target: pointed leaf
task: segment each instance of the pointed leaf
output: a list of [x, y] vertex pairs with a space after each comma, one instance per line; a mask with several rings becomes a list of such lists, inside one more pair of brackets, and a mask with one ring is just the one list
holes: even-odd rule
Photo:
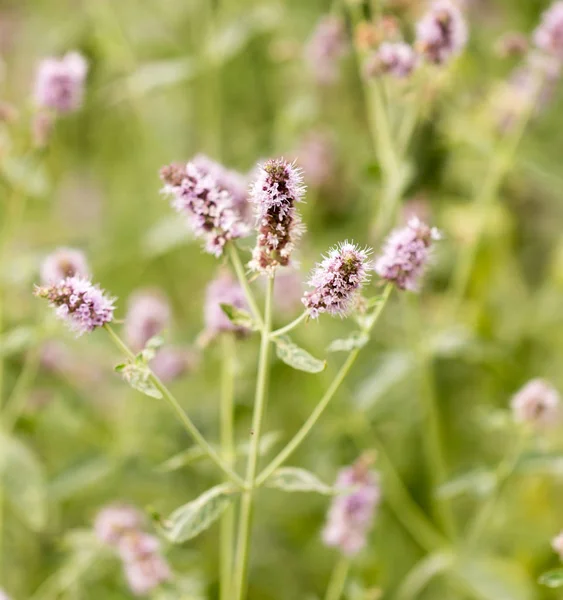
[[154, 336], [148, 340], [140, 354], [140, 359], [146, 364], [153, 360], [156, 355], [157, 351], [161, 348], [164, 343], [163, 337], [159, 336]]
[[176, 509], [162, 525], [165, 536], [172, 542], [181, 543], [195, 537], [212, 525], [226, 509], [233, 500], [235, 492], [229, 484], [221, 484], [210, 489], [194, 500]]
[[437, 496], [444, 499], [450, 499], [465, 495], [472, 495], [480, 497], [487, 497], [493, 490], [496, 483], [496, 478], [493, 472], [482, 469], [477, 469], [468, 472], [448, 481], [439, 487], [437, 491]]
[[369, 337], [365, 332], [356, 331], [346, 338], [333, 340], [326, 350], [329, 352], [349, 352], [353, 350], [362, 348], [369, 341]]
[[238, 308], [230, 304], [222, 303], [219, 305], [224, 313], [231, 322], [235, 326], [251, 330], [256, 330], [257, 326], [252, 317], [247, 311]]
[[139, 391], [148, 396], [159, 399], [162, 398], [162, 394], [155, 386], [150, 379], [151, 372], [142, 359], [136, 359], [136, 361], [118, 365], [115, 369], [131, 387]]
[[285, 336], [279, 336], [274, 339], [277, 349], [277, 356], [285, 363], [295, 369], [311, 373], [317, 373], [323, 371], [326, 366], [326, 361], [320, 360], [314, 357], [306, 351], [293, 343], [289, 337]]
[[266, 481], [266, 487], [276, 488], [288, 492], [314, 492], [331, 496], [334, 492], [333, 488], [319, 480], [316, 475], [304, 469], [292, 467], [284, 467], [276, 470]]
[[537, 582], [550, 588], [557, 588], [563, 586], [563, 567], [543, 573], [539, 578]]

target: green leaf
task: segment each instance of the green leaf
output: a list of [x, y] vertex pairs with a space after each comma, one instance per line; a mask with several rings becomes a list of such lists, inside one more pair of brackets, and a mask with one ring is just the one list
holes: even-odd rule
[[157, 351], [161, 348], [164, 343], [164, 339], [160, 336], [154, 336], [148, 340], [144, 348], [138, 356], [141, 361], [146, 364], [152, 360], [153, 360], [156, 355]]
[[268, 479], [265, 484], [267, 487], [280, 489], [287, 492], [314, 492], [326, 495], [330, 495], [334, 494], [333, 488], [319, 480], [316, 475], [304, 469], [292, 467], [283, 467], [276, 470]]
[[367, 334], [360, 331], [354, 332], [347, 338], [333, 340], [326, 350], [329, 352], [349, 352], [355, 349], [361, 349], [369, 341], [369, 337]]
[[38, 330], [29, 326], [19, 326], [0, 336], [0, 357], [5, 357], [22, 352], [34, 344], [38, 337]]
[[224, 313], [234, 326], [256, 331], [257, 326], [252, 317], [247, 311], [238, 308], [230, 304], [222, 303], [219, 305]]
[[494, 473], [483, 469], [476, 469], [448, 481], [439, 487], [437, 491], [437, 496], [444, 499], [452, 499], [464, 495], [472, 495], [480, 497], [484, 497], [490, 494], [493, 490], [495, 486], [496, 480]]
[[221, 484], [210, 489], [194, 500], [176, 509], [161, 525], [165, 536], [173, 543], [181, 543], [195, 537], [212, 525], [226, 509], [232, 501], [235, 493], [231, 486], [227, 484]]
[[539, 583], [550, 588], [557, 588], [563, 586], [563, 568], [559, 568], [544, 573], [539, 577], [538, 582]]
[[48, 508], [46, 480], [43, 468], [36, 456], [29, 448], [16, 438], [0, 433], [0, 484], [3, 488], [5, 494], [13, 509], [32, 531], [41, 531], [47, 523]]
[[285, 363], [295, 369], [311, 373], [317, 373], [323, 371], [326, 366], [326, 361], [320, 360], [314, 357], [306, 351], [293, 343], [289, 337], [285, 336], [279, 336], [274, 339], [277, 349], [277, 356]]
[[162, 398], [162, 394], [155, 386], [150, 379], [151, 372], [142, 359], [137, 358], [136, 362], [130, 362], [118, 365], [113, 369], [117, 372], [120, 373], [124, 380], [133, 388], [148, 396], [159, 399]]

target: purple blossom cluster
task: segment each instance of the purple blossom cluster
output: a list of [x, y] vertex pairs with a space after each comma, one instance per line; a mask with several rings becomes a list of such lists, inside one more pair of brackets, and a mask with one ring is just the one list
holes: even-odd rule
[[339, 72], [339, 61], [347, 53], [347, 42], [344, 22], [340, 18], [333, 16], [325, 16], [320, 20], [305, 47], [305, 60], [314, 79], [319, 85], [329, 85], [334, 83], [338, 80]]
[[170, 568], [160, 551], [160, 543], [157, 538], [142, 531], [142, 515], [133, 507], [122, 505], [107, 506], [99, 512], [94, 523], [94, 530], [99, 540], [115, 549], [123, 563], [126, 578], [133, 593], [137, 595], [146, 595], [154, 590], [163, 583], [171, 579], [172, 575]]
[[192, 161], [187, 164], [185, 168], [174, 164], [163, 168], [160, 174], [165, 184], [163, 192], [172, 196], [172, 206], [180, 213], [188, 215], [188, 221], [196, 237], [203, 239], [205, 243], [205, 251], [218, 257], [222, 255], [225, 245], [229, 241], [248, 235], [248, 227], [236, 205], [236, 202], [231, 192], [221, 186], [213, 170], [209, 170], [208, 164], [201, 167], [201, 157], [197, 162]]
[[314, 290], [305, 292], [302, 301], [309, 315], [313, 318], [317, 318], [320, 313], [328, 313], [332, 315], [346, 316], [354, 305], [354, 301], [360, 289], [369, 279], [369, 270], [372, 268], [368, 260], [370, 251], [361, 249], [353, 243], [346, 242], [330, 250], [327, 256], [314, 269], [308, 283]]
[[523, 423], [527, 423], [541, 427], [553, 425], [560, 419], [560, 397], [558, 391], [548, 382], [542, 379], [537, 378], [530, 381], [523, 386], [513, 397], [511, 401], [511, 406], [514, 418], [518, 422]]
[[257, 220], [258, 234], [250, 265], [251, 270], [263, 273], [270, 273], [278, 267], [288, 265], [296, 242], [303, 232], [303, 227], [300, 216], [296, 208], [296, 204], [302, 201], [305, 190], [301, 171], [294, 164], [281, 159], [270, 159], [260, 166], [256, 179], [251, 188], [251, 199], [255, 206]]
[[368, 534], [373, 522], [375, 512], [381, 497], [378, 473], [370, 470], [365, 460], [360, 459], [355, 464], [340, 471], [337, 477], [335, 488], [341, 492], [334, 499], [329, 511], [326, 524], [322, 534], [323, 540], [327, 546], [338, 548], [346, 556], [354, 556], [365, 547]]
[[83, 252], [76, 249], [63, 247], [58, 249], [46, 257], [41, 265], [40, 274], [40, 278], [43, 285], [54, 284], [68, 277], [72, 277], [76, 276], [84, 278], [89, 278], [89, 267], [85, 256]]
[[436, 0], [431, 5], [429, 10], [417, 24], [416, 31], [416, 47], [428, 62], [439, 65], [444, 64], [462, 52], [468, 40], [468, 31], [465, 19], [458, 7], [449, 0]]
[[82, 105], [84, 93], [84, 86], [88, 69], [87, 60], [77, 52], [71, 52], [60, 58], [44, 58], [39, 65], [35, 82], [35, 102], [38, 107], [55, 111], [62, 114], [78, 110]]
[[246, 310], [248, 308], [244, 293], [240, 286], [227, 271], [224, 271], [214, 280], [207, 287], [205, 300], [204, 311], [205, 328], [207, 336], [211, 338], [225, 332], [234, 332], [238, 334], [243, 334], [248, 331], [244, 328], [233, 324], [228, 318], [221, 308], [221, 304], [228, 304], [233, 306], [238, 309]]
[[540, 23], [534, 32], [533, 39], [536, 46], [541, 50], [563, 61], [563, 1], [557, 1], [552, 4], [550, 8], [543, 13]]
[[171, 315], [171, 311], [170, 306], [166, 298], [160, 293], [153, 291], [139, 291], [131, 296], [128, 303], [128, 309], [125, 320], [124, 327], [124, 336], [127, 343], [133, 350], [137, 352], [141, 350], [151, 338], [159, 334], [170, 325]]
[[375, 262], [375, 269], [379, 276], [393, 283], [400, 289], [412, 291], [417, 291], [431, 255], [432, 241], [440, 239], [440, 235], [437, 229], [431, 228], [416, 217], [412, 217], [405, 227], [393, 231], [385, 242], [383, 253]]
[[379, 47], [368, 59], [365, 66], [365, 72], [367, 77], [373, 77], [384, 74], [389, 74], [397, 78], [405, 78], [409, 76], [417, 66], [418, 60], [418, 56], [412, 47], [408, 44], [404, 42], [384, 42]]
[[113, 321], [114, 305], [114, 299], [109, 297], [96, 285], [92, 284], [90, 280], [77, 276], [65, 278], [57, 283], [35, 288], [35, 295], [47, 299], [55, 311], [57, 318], [65, 321], [71, 330], [81, 335]]

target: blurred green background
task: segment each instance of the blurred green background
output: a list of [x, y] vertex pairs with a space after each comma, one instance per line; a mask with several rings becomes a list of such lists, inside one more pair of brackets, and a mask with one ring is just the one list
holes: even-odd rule
[[[204, 459], [167, 473], [159, 465], [192, 443], [164, 404], [131, 391], [111, 370], [120, 358], [102, 331], [76, 340], [60, 326], [48, 334], [68, 352], [62, 368], [46, 369], [40, 362], [39, 332], [48, 309], [30, 294], [43, 257], [60, 245], [85, 250], [97, 281], [119, 299], [117, 317], [124, 318], [128, 295], [141, 288], [160, 288], [171, 301], [175, 317], [166, 342], [193, 346], [202, 329], [205, 288], [219, 264], [188, 237], [160, 193], [159, 167], [201, 152], [245, 173], [269, 155], [303, 158], [303, 142], [319, 133], [329, 141], [332, 162], [326, 183], [310, 186], [303, 215], [308, 231], [299, 250], [302, 278], [327, 247], [346, 238], [377, 247], [372, 224], [382, 184], [368, 129], [364, 91], [352, 48], [341, 61], [339, 81], [329, 87], [317, 85], [303, 59], [303, 48], [322, 14], [346, 14], [338, 4], [319, 0], [35, 0], [0, 1], [1, 99], [17, 107], [19, 119], [0, 128], [0, 227], [16, 209], [16, 227], [8, 231], [0, 271], [2, 290], [0, 353], [4, 366], [1, 395], [6, 399], [16, 390], [26, 404], [14, 434], [37, 457], [15, 503], [8, 500], [3, 508], [0, 582], [14, 600], [31, 599], [48, 576], [71, 572], [65, 592], [49, 591], [38, 598], [111, 599], [131, 598], [116, 560], [108, 559], [81, 570], [67, 533], [90, 527], [100, 506], [119, 500], [166, 514], [218, 481], [213, 467]], [[353, 563], [347, 599], [392, 598], [408, 571], [426, 554], [400, 519], [388, 493], [395, 484], [387, 462], [393, 463], [419, 508], [431, 519], [428, 471], [420, 445], [426, 430], [419, 402], [429, 372], [440, 411], [450, 484], [443, 492], [450, 495], [463, 548], [463, 529], [486, 495], [491, 472], [502, 459], [514, 433], [506, 412], [511, 395], [531, 377], [543, 376], [562, 389], [563, 290], [561, 85], [529, 126], [495, 201], [481, 208], [473, 202], [498, 147], [485, 117], [491, 92], [523, 59], [499, 57], [494, 46], [507, 31], [532, 32], [547, 1], [467, 0], [470, 44], [424, 112], [410, 152], [414, 175], [403, 200], [414, 198], [445, 235], [419, 299], [396, 295], [351, 374], [315, 430], [290, 461], [332, 482], [338, 469], [366, 450], [380, 450], [383, 498], [367, 548]], [[458, 575], [434, 578], [420, 597], [439, 600], [472, 598], [458, 582], [466, 578], [490, 600], [521, 600], [560, 597], [535, 582], [542, 572], [558, 564], [549, 542], [563, 525], [563, 459], [560, 429], [536, 438], [498, 504], [477, 547], [461, 554], [454, 567]], [[248, 596], [252, 600], [311, 600], [322, 597], [337, 554], [319, 539], [329, 501], [326, 497], [266, 490], [258, 494]], [[20, 160], [28, 141], [34, 71], [39, 58], [79, 49], [90, 61], [85, 107], [78, 113], [59, 121], [39, 164]], [[276, 449], [294, 433], [311, 412], [344, 357], [332, 353], [326, 372], [316, 376], [298, 372], [277, 361], [273, 363], [266, 429], [279, 434]], [[219, 347], [213, 343], [204, 350], [198, 367], [170, 385], [208, 440], [217, 440]], [[184, 598], [216, 598], [218, 583], [216, 525], [194, 541], [166, 550], [174, 571], [186, 577]], [[237, 343], [236, 425], [238, 441], [248, 440], [258, 341], [253, 337]], [[326, 317], [297, 331], [293, 338], [317, 356], [325, 356], [325, 346], [354, 327], [348, 322]], [[463, 247], [471, 243], [482, 220], [485, 225], [468, 291], [454, 312], [450, 278]], [[419, 2], [386, 2], [410, 38]], [[298, 305], [288, 313], [278, 309], [275, 320], [279, 327], [299, 313]], [[416, 357], [419, 342], [429, 354], [427, 369]]]

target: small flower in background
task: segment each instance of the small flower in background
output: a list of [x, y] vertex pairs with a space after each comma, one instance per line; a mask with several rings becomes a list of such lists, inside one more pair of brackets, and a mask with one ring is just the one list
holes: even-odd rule
[[557, 536], [552, 539], [551, 546], [554, 551], [558, 554], [560, 559], [563, 560], [563, 531], [557, 535]]
[[102, 542], [113, 546], [117, 546], [123, 536], [138, 529], [142, 523], [142, 515], [134, 507], [126, 505], [113, 505], [103, 508], [97, 515], [94, 524], [94, 530], [98, 539]]
[[341, 18], [333, 16], [325, 16], [320, 20], [306, 45], [304, 53], [305, 59], [311, 73], [317, 83], [321, 85], [329, 85], [335, 83], [339, 76], [339, 61], [347, 53], [347, 43], [345, 25]]
[[235, 279], [226, 270], [220, 272], [219, 276], [208, 285], [205, 298], [204, 311], [205, 330], [207, 337], [212, 338], [224, 332], [235, 332], [242, 335], [248, 331], [244, 328], [233, 324], [221, 308], [221, 304], [229, 304], [238, 309], [247, 310], [248, 307], [243, 290]]
[[47, 256], [42, 263], [40, 270], [40, 278], [43, 285], [54, 284], [68, 277], [80, 277], [85, 278], [89, 277], [89, 267], [85, 256], [83, 252], [76, 249], [63, 247], [58, 249]]
[[495, 45], [495, 50], [498, 55], [504, 58], [523, 56], [528, 51], [529, 45], [527, 36], [518, 32], [510, 32], [505, 34], [500, 38], [497, 41]]
[[301, 141], [299, 148], [295, 153], [296, 159], [296, 163], [302, 168], [306, 182], [313, 187], [319, 187], [329, 184], [335, 175], [336, 165], [336, 159], [334, 145], [329, 135], [321, 131], [312, 131], [307, 133]]
[[129, 346], [136, 352], [141, 350], [151, 338], [159, 334], [170, 325], [171, 313], [169, 303], [164, 295], [155, 291], [146, 290], [134, 293], [129, 299], [128, 304], [128, 310], [125, 318], [124, 329], [124, 337]]
[[77, 276], [66, 278], [58, 283], [36, 288], [34, 292], [36, 296], [49, 300], [51, 307], [55, 309], [55, 313], [58, 318], [66, 322], [70, 329], [80, 335], [109, 323], [113, 320], [114, 306], [114, 299], [109, 297], [96, 285], [92, 284], [89, 280]]
[[134, 529], [122, 535], [118, 542], [118, 552], [121, 559], [125, 562], [132, 562], [137, 559], [142, 558], [160, 551], [160, 541], [154, 536]]
[[10, 600], [10, 599], [6, 593], [2, 590], [0, 588], [0, 600]]
[[319, 314], [327, 312], [332, 315], [346, 316], [353, 307], [355, 300], [360, 289], [369, 279], [369, 271], [371, 267], [368, 261], [370, 250], [363, 250], [354, 244], [346, 242], [330, 250], [327, 256], [314, 269], [309, 280], [308, 284], [314, 290], [305, 292], [302, 301], [311, 317], [316, 319]]
[[277, 310], [285, 314], [289, 314], [293, 313], [302, 306], [301, 299], [303, 295], [302, 280], [300, 273], [292, 270], [277, 272], [274, 284], [274, 304]]
[[153, 372], [162, 382], [167, 383], [193, 371], [197, 367], [198, 361], [198, 357], [196, 353], [189, 348], [183, 348], [171, 346], [165, 346], [158, 350], [155, 357], [150, 362], [150, 367]]
[[162, 168], [160, 174], [165, 184], [163, 192], [173, 197], [172, 205], [179, 213], [186, 214], [190, 225], [195, 235], [205, 241], [205, 251], [218, 257], [222, 255], [225, 245], [228, 241], [243, 237], [248, 234], [248, 227], [235, 207], [235, 202], [230, 192], [221, 188], [212, 173], [207, 173], [193, 162], [189, 162], [184, 169], [175, 164]]
[[281, 159], [270, 159], [260, 167], [255, 181], [251, 188], [251, 198], [255, 206], [258, 231], [257, 242], [252, 255], [252, 260], [249, 265], [252, 270], [264, 273], [270, 273], [280, 266], [287, 266], [290, 262], [290, 258], [295, 246], [304, 229], [295, 205], [303, 200], [305, 188], [301, 171], [294, 164]]
[[549, 382], [538, 378], [530, 381], [521, 388], [513, 397], [511, 401], [511, 406], [514, 418], [517, 422], [526, 423], [541, 426], [547, 426], [556, 424], [560, 417], [560, 397], [558, 392]]
[[370, 461], [362, 457], [352, 466], [343, 469], [338, 473], [335, 488], [342, 492], [334, 498], [327, 517], [327, 522], [322, 534], [323, 540], [326, 545], [337, 548], [343, 553], [349, 556], [357, 554], [366, 545], [367, 537], [372, 525], [376, 509], [380, 501], [381, 495], [378, 473], [370, 469]]
[[367, 58], [364, 70], [367, 77], [374, 77], [386, 74], [389, 74], [397, 78], [405, 78], [409, 76], [417, 66], [418, 56], [409, 44], [402, 42], [384, 42], [377, 50]]
[[449, 60], [460, 54], [468, 41], [468, 32], [465, 20], [461, 12], [457, 6], [448, 0], [437, 0], [431, 4], [430, 9], [417, 24], [416, 31], [416, 46], [428, 62], [439, 65], [444, 64]]
[[170, 568], [165, 559], [159, 554], [150, 554], [139, 558], [131, 562], [126, 562], [124, 566], [127, 581], [132, 592], [137, 595], [146, 595], [155, 589], [161, 584], [171, 579], [172, 575]]
[[38, 107], [42, 108], [51, 109], [59, 113], [68, 113], [78, 110], [82, 105], [84, 93], [84, 86], [88, 68], [87, 60], [77, 52], [71, 52], [60, 58], [47, 58], [41, 61], [36, 77], [35, 86], [35, 101]]
[[406, 227], [393, 231], [384, 244], [383, 253], [375, 262], [375, 269], [379, 276], [395, 284], [398, 288], [411, 291], [418, 291], [421, 279], [425, 271], [431, 255], [432, 241], [440, 239], [440, 235], [437, 229], [431, 228], [414, 216], [408, 223]]
[[555, 56], [560, 59], [563, 59], [563, 1], [556, 1], [542, 15], [541, 22], [534, 32], [533, 37], [534, 42], [537, 47], [547, 53]]
[[400, 26], [398, 20], [392, 16], [386, 15], [378, 19], [376, 23], [363, 21], [358, 24], [355, 30], [354, 36], [357, 47], [362, 51], [366, 52], [375, 48], [382, 43], [388, 41], [398, 41], [400, 38]]

